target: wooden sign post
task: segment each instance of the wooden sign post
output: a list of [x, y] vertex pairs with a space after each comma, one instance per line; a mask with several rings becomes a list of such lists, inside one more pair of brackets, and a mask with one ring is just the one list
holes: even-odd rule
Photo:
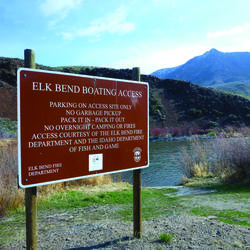
[[149, 122], [149, 90], [148, 83], [140, 82], [140, 68], [134, 68], [132, 72], [133, 81], [98, 77], [40, 70], [35, 69], [34, 51], [25, 49], [25, 68], [19, 68], [17, 74], [18, 100], [18, 175], [19, 187], [25, 188], [26, 226], [26, 235], [27, 249], [37, 249], [37, 186], [84, 178], [133, 170], [133, 196], [134, 236], [138, 238], [142, 237], [141, 206], [141, 169], [149, 166], [149, 142], [148, 138], [149, 130], [148, 126]]
[[[25, 203], [26, 223], [26, 245], [28, 250], [33, 250], [37, 249], [37, 187], [31, 187], [26, 189], [25, 190]], [[24, 66], [27, 68], [31, 68], [35, 69], [35, 54], [33, 50], [27, 49], [24, 52]]]
[[[133, 171], [133, 219], [134, 223], [133, 230], [134, 237], [139, 238], [143, 237], [142, 236], [142, 220], [141, 201], [141, 169], [138, 169]], [[133, 68], [132, 73], [132, 80], [139, 81], [140, 81], [140, 68], [136, 67], [137, 68]]]

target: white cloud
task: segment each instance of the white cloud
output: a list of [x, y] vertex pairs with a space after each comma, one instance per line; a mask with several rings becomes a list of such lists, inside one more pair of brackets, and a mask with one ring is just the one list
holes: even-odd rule
[[152, 3], [156, 5], [166, 5], [166, 4], [171, 7], [175, 7], [178, 2], [178, 0], [152, 0]]
[[246, 23], [240, 26], [233, 27], [233, 28], [228, 30], [224, 30], [220, 31], [207, 33], [206, 38], [218, 38], [226, 36], [231, 36], [240, 34], [245, 32], [249, 30], [250, 28], [250, 23]]
[[76, 32], [63, 32], [62, 34], [64, 39], [71, 39], [71, 40], [78, 37], [84, 37], [88, 36], [92, 37], [95, 36], [99, 36], [105, 33], [116, 34], [114, 33], [121, 34], [125, 34], [130, 32], [134, 30], [135, 29], [135, 25], [133, 23], [126, 20], [126, 12], [124, 8], [119, 8], [113, 13], [111, 13], [106, 16], [102, 18], [99, 18], [91, 22], [90, 26], [86, 28], [77, 30]]
[[81, 4], [82, 0], [45, 0], [40, 6], [41, 10], [45, 16], [58, 15], [63, 16], [65, 17], [70, 10], [74, 8], [75, 8]]
[[210, 47], [195, 44], [193, 45], [188, 45], [170, 49], [164, 49], [147, 48], [142, 46], [138, 48], [140, 49], [134, 47], [129, 49], [126, 53], [131, 56], [124, 56], [124, 58], [116, 62], [115, 64], [117, 68], [137, 67], [141, 67], [141, 72], [144, 73], [149, 74], [158, 69], [171, 67], [178, 66], [185, 63], [185, 62], [194, 57], [202, 54], [211, 48]]

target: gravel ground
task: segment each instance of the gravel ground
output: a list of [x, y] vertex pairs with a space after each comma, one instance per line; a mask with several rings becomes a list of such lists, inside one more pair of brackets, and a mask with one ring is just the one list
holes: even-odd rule
[[[84, 219], [80, 217], [81, 211], [73, 210], [73, 214], [58, 213], [57, 215], [39, 214], [38, 231], [38, 249], [125, 249], [219, 249], [250, 249], [250, 227], [239, 226], [226, 224], [219, 221], [214, 216], [206, 217], [201, 217], [186, 215], [174, 215], [150, 220], [143, 222], [143, 239], [136, 239], [132, 237], [133, 227], [132, 222], [127, 222], [111, 219], [104, 219], [91, 221], [90, 218]], [[24, 230], [20, 234], [20, 238], [4, 246], [0, 245], [0, 249], [25, 249]], [[173, 240], [169, 243], [164, 243], [159, 240], [159, 235], [164, 232], [173, 235]]]
[[[91, 206], [83, 208], [77, 208], [70, 210], [38, 210], [38, 249], [109, 249], [152, 249], [156, 250], [163, 249], [250, 249], [250, 227], [226, 224], [220, 221], [214, 216], [202, 217], [189, 215], [184, 209], [180, 214], [159, 217], [147, 221], [143, 221], [143, 235], [142, 239], [136, 239], [132, 236], [134, 223], [120, 220], [121, 216], [119, 212], [123, 206], [110, 204], [102, 205], [95, 204]], [[182, 202], [189, 207], [193, 207], [206, 205], [220, 209], [227, 209], [232, 208], [236, 211], [242, 211], [249, 212], [249, 199], [245, 198], [238, 199], [231, 195], [224, 196], [208, 195], [194, 195], [191, 197], [183, 195]], [[0, 227], [2, 222], [3, 223], [6, 237], [9, 243], [0, 242], [0, 249], [8, 250], [25, 249], [25, 217], [21, 215], [14, 217], [8, 217], [0, 218]], [[169, 243], [160, 242], [160, 234], [165, 232], [172, 235], [174, 239]], [[96, 188], [91, 188], [92, 191]]]

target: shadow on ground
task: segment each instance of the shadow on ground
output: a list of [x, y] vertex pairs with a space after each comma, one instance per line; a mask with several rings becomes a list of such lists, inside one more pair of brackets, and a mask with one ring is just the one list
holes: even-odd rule
[[118, 243], [119, 242], [131, 240], [134, 238], [127, 236], [126, 236], [120, 239], [116, 239], [111, 241], [107, 241], [107, 242], [91, 246], [83, 247], [73, 248], [67, 249], [70, 250], [89, 250], [102, 248], [110, 246]]

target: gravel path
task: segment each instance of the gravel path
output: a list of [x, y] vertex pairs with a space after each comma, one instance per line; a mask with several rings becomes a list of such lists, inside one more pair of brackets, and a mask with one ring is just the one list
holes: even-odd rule
[[[132, 222], [127, 222], [111, 219], [92, 220], [88, 218], [83, 219], [81, 211], [73, 209], [72, 214], [58, 213], [56, 215], [40, 214], [38, 224], [38, 249], [97, 249], [191, 249], [250, 249], [250, 227], [246, 227], [226, 224], [219, 221], [214, 216], [204, 217], [191, 216], [186, 214], [180, 215], [174, 215], [155, 219], [143, 222], [143, 238], [138, 240], [132, 237], [133, 227]], [[0, 244], [0, 249], [25, 249], [24, 230], [20, 234], [20, 239], [1, 247]], [[164, 232], [173, 235], [173, 240], [169, 243], [164, 243], [159, 240], [159, 235]]]

